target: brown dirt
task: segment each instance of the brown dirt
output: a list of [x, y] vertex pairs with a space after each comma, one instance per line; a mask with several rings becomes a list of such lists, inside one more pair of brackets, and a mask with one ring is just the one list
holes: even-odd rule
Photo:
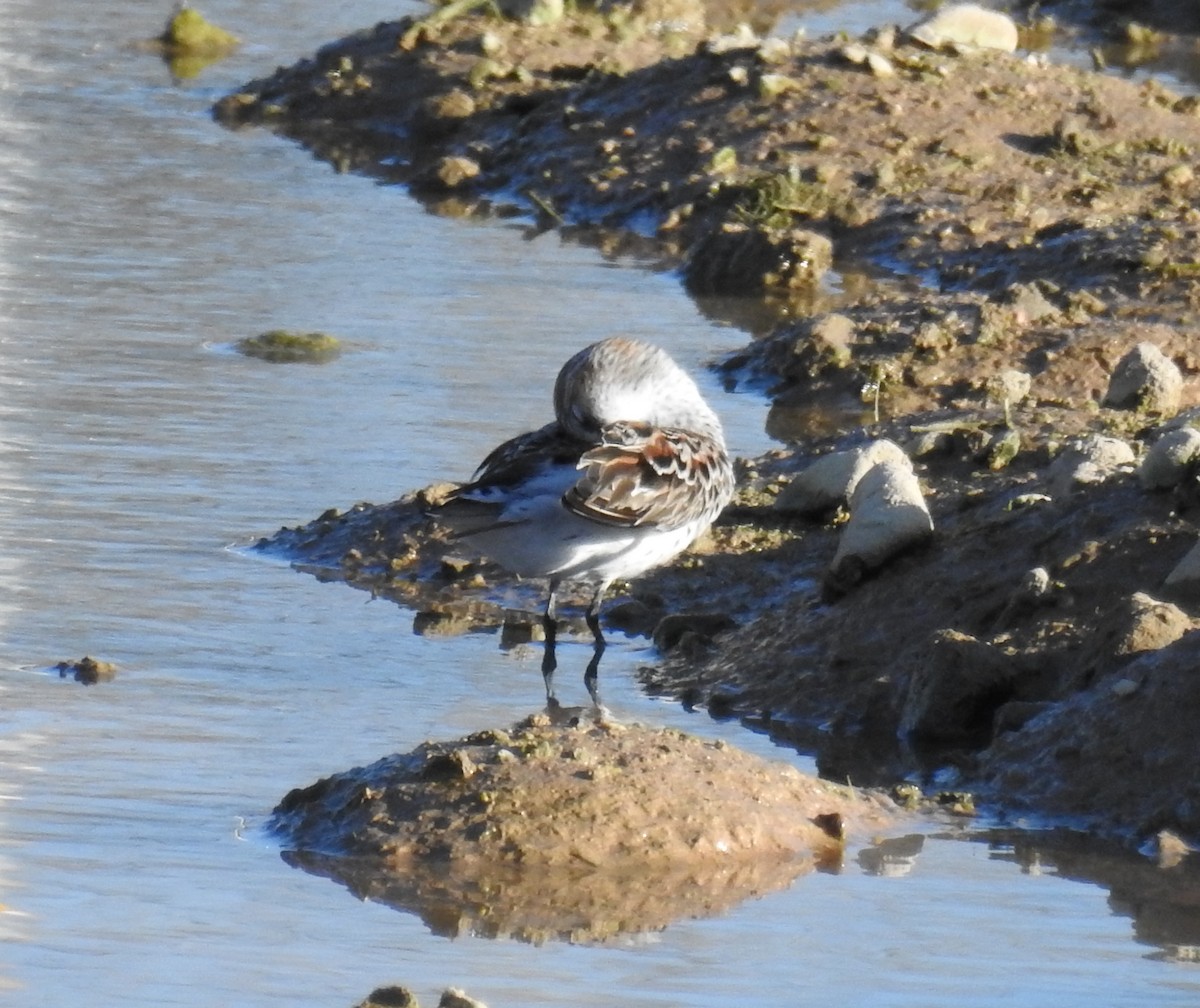
[[[494, 201], [517, 201], [545, 227], [561, 227], [613, 250], [635, 241], [680, 267], [697, 296], [756, 293], [775, 315], [771, 329], [721, 365], [730, 380], [772, 389], [771, 429], [788, 447], [740, 465], [740, 495], [708, 540], [675, 565], [642, 578], [607, 614], [610, 626], [649, 633], [664, 615], [701, 610], [734, 620], [675, 627], [656, 639], [670, 654], [644, 677], [649, 687], [750, 720], [816, 751], [829, 777], [886, 782], [949, 767], [997, 804], [1135, 839], [1167, 827], [1200, 837], [1200, 807], [1190, 780], [1193, 625], [1186, 597], [1162, 634], [1145, 629], [1164, 613], [1136, 595], [1164, 596], [1164, 578], [1195, 540], [1190, 475], [1175, 494], [1144, 491], [1128, 467], [1097, 483], [1065, 483], [1051, 467], [1075, 435], [1104, 432], [1144, 452], [1166, 418], [1100, 405], [1115, 362], [1138, 341], [1154, 342], [1184, 373], [1181, 409], [1200, 403], [1194, 340], [1200, 296], [1199, 103], [1163, 89], [1001, 54], [935, 54], [884, 35], [865, 40], [896, 72], [878, 77], [834, 39], [778, 44], [713, 40], [702, 9], [680, 0], [672, 9], [618, 7], [536, 28], [484, 15], [379, 25], [223, 99], [215, 112], [229, 126], [260, 124], [301, 141], [338, 166], [401, 182], [444, 213], [484, 212]], [[535, 635], [536, 595], [453, 553], [423, 521], [420, 497], [328, 516], [267, 542], [325, 576], [379, 592], [415, 608], [426, 633], [503, 623], [511, 641]], [[888, 435], [914, 455], [937, 531], [932, 545], [895, 560], [842, 595], [823, 589], [841, 518], [797, 519], [771, 506], [780, 489], [819, 454]], [[1003, 412], [994, 380], [1008, 368], [1031, 376], [1032, 394]], [[836, 305], [817, 283], [828, 251], [844, 280]], [[1016, 431], [1016, 458], [996, 457], [987, 440]], [[1034, 568], [1045, 568], [1048, 589], [1035, 596], [1021, 588]]]
[[707, 742], [673, 731], [537, 715], [509, 731], [488, 731], [448, 743], [426, 743], [415, 750], [332, 776], [286, 796], [274, 813], [273, 824], [283, 836], [291, 862], [341, 881], [358, 895], [418, 912], [438, 933], [505, 935], [538, 942], [552, 937], [580, 942], [602, 941], [619, 934], [660, 929], [676, 918], [716, 914], [748, 898], [786, 885], [814, 867], [839, 867], [845, 837], [897, 822], [891, 803], [803, 775], [784, 764], [763, 761], [720, 742]]

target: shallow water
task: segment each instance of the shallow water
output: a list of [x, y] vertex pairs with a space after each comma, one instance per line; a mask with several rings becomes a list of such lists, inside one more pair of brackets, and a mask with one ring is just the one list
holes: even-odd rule
[[[496, 439], [545, 421], [556, 366], [579, 345], [615, 332], [636, 332], [668, 347], [693, 371], [745, 338], [705, 318], [671, 278], [504, 222], [464, 222], [429, 216], [400, 191], [338, 174], [266, 132], [227, 133], [208, 119], [213, 98], [341, 33], [403, 12], [398, 5], [367, 0], [340, 14], [324, 4], [205, 4], [205, 13], [249, 40], [243, 51], [191, 81], [173, 82], [160, 60], [127, 45], [160, 29], [166, 7], [141, 0], [108, 0], [61, 12], [26, 0], [0, 0], [0, 530], [0, 979], [14, 1004], [349, 1006], [383, 983], [406, 983], [427, 1000], [452, 983], [497, 1006], [803, 1004], [926, 1005], [1195, 1003], [1200, 981], [1192, 967], [1155, 958], [1195, 922], [1188, 914], [1145, 937], [1103, 887], [1017, 867], [1003, 848], [930, 836], [916, 859], [881, 874], [851, 857], [841, 874], [816, 875], [717, 919], [679, 923], [659, 935], [601, 948], [434, 937], [418, 919], [354, 898], [335, 884], [287, 867], [260, 822], [288, 789], [419, 742], [518, 719], [542, 700], [536, 654], [500, 651], [492, 635], [439, 640], [413, 636], [409, 613], [228, 548], [336, 505], [387, 499], [437, 478], [465, 476]], [[642, 697], [632, 677], [644, 647], [613, 647], [602, 670], [606, 699], [618, 717], [678, 725], [804, 764], [760, 737]], [[232, 341], [274, 327], [327, 330], [347, 341], [347, 353], [325, 366], [263, 364], [230, 351]], [[707, 372], [703, 378], [740, 454], [763, 450], [763, 402], [725, 394]], [[116, 681], [88, 688], [59, 677], [51, 665], [86, 653], [118, 663]], [[563, 647], [561, 693], [578, 703], [585, 646]]]

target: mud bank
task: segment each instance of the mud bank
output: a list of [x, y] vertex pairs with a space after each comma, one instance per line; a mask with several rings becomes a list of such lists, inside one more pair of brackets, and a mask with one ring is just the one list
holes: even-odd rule
[[679, 732], [584, 720], [559, 707], [506, 730], [486, 731], [448, 743], [432, 743], [325, 779], [285, 796], [272, 817], [293, 864], [340, 881], [358, 895], [418, 913], [437, 933], [512, 937], [538, 943], [550, 939], [589, 943], [662, 928], [679, 917], [708, 916], [780, 887], [815, 868], [840, 868], [845, 841], [900, 822], [891, 802], [803, 775], [784, 764], [763, 761], [722, 743], [708, 743]]
[[[739, 465], [739, 497], [705, 542], [674, 566], [640, 579], [606, 614], [610, 628], [654, 634], [665, 660], [644, 672], [646, 686], [757, 724], [815, 750], [826, 775], [868, 784], [937, 776], [977, 790], [999, 809], [1136, 840], [1165, 829], [1200, 837], [1200, 789], [1192, 770], [1196, 635], [1194, 578], [1177, 567], [1194, 544], [1195, 456], [1185, 453], [1165, 481], [1146, 474], [1144, 460], [1200, 400], [1197, 372], [1200, 101], [1003, 52], [933, 52], [888, 29], [859, 40], [777, 40], [712, 28], [701, 6], [618, 7], [537, 24], [444, 8], [423, 20], [381, 24], [222, 99], [215, 113], [228, 126], [265, 125], [343, 168], [406, 184], [433, 208], [460, 214], [515, 204], [548, 226], [590, 234], [603, 248], [652, 247], [697, 295], [753, 295], [774, 311], [774, 327], [719, 366], [730, 381], [770, 390], [772, 432], [786, 447]], [[536, 637], [537, 594], [448, 546], [420, 510], [436, 487], [392, 504], [329, 513], [262, 543], [320, 576], [372, 590], [413, 608], [424, 633], [502, 626], [507, 644]], [[886, 437], [910, 460], [935, 533], [923, 544], [829, 576], [853, 497], [803, 512], [777, 504], [815, 459]], [[1123, 398], [1111, 384], [1129, 350], [1149, 343], [1174, 373], [1165, 399], [1148, 379]], [[833, 267], [843, 282], [835, 304], [820, 282]]]

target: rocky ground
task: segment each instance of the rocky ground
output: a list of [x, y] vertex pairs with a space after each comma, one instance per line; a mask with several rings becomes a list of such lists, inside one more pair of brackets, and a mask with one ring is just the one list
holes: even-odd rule
[[[739, 497], [709, 537], [676, 565], [639, 579], [607, 613], [610, 628], [653, 633], [665, 658], [644, 673], [648, 687], [757, 724], [815, 751], [827, 776], [877, 784], [936, 777], [977, 791], [998, 808], [1138, 841], [1165, 830], [1200, 838], [1200, 796], [1191, 713], [1200, 709], [1195, 577], [1179, 563], [1194, 546], [1195, 449], [1184, 432], [1200, 396], [1195, 340], [1200, 281], [1200, 100], [997, 50], [932, 49], [889, 29], [858, 40], [776, 40], [716, 23], [692, 0], [653, 0], [563, 16], [550, 2], [507, 17], [460, 2], [421, 19], [381, 24], [223, 98], [214, 111], [229, 127], [264, 126], [301, 142], [339, 167], [397, 181], [443, 213], [478, 213], [509, 204], [607, 249], [652, 248], [700, 298], [755, 295], [774, 321], [721, 369], [731, 381], [770, 390], [772, 431], [787, 447], [739, 464]], [[535, 635], [536, 596], [448, 546], [420, 511], [436, 487], [395, 503], [330, 513], [264, 542], [323, 577], [347, 581], [413, 607], [425, 633], [500, 624], [513, 644]], [[838, 551], [860, 508], [851, 482], [816, 506], [791, 488], [817, 459], [887, 438], [900, 447], [934, 531], [868, 557]], [[820, 281], [834, 267], [842, 280], [836, 300]]]

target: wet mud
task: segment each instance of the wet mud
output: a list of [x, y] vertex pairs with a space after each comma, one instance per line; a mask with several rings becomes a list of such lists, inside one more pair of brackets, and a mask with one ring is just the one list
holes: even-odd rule
[[436, 934], [506, 937], [537, 943], [552, 939], [590, 944], [662, 928], [679, 918], [708, 916], [785, 885], [815, 868], [839, 868], [846, 840], [898, 823], [897, 808], [884, 799], [818, 780], [779, 763], [765, 761], [720, 742], [706, 742], [676, 731], [620, 725], [556, 707], [507, 730], [485, 731], [453, 742], [433, 743], [330, 777], [288, 794], [273, 813], [272, 825], [284, 840], [288, 862], [342, 883], [358, 896], [417, 913]]
[[[1194, 335], [1200, 303], [1200, 100], [1006, 51], [932, 50], [889, 28], [858, 39], [769, 39], [713, 23], [704, 8], [681, 1], [554, 16], [545, 24], [447, 6], [424, 19], [380, 24], [225, 97], [214, 112], [228, 127], [269, 127], [337, 166], [403, 184], [439, 212], [467, 214], [512, 207], [609, 250], [650, 249], [699, 297], [751, 296], [771, 320], [741, 352], [714, 363], [730, 384], [770, 394], [777, 451], [738, 462], [739, 496], [707, 537], [676, 563], [631, 583], [604, 614], [609, 630], [654, 635], [663, 659], [642, 672], [647, 688], [748, 722], [815, 752], [826, 777], [881, 785], [937, 779], [977, 793], [997, 815], [1034, 816], [1136, 843], [1167, 830], [1200, 838], [1200, 785], [1193, 774], [1199, 559], [1193, 559], [1197, 453], [1180, 446], [1200, 400]], [[501, 628], [504, 647], [537, 639], [540, 588], [514, 584], [478, 558], [462, 556], [423, 515], [439, 488], [415, 489], [406, 499], [329, 513], [259, 544], [318, 576], [369, 590], [414, 609], [421, 633]], [[932, 535], [851, 564], [837, 551], [860, 504], [849, 485], [822, 507], [795, 508], [792, 487], [817, 460], [885, 440], [902, 449], [932, 526]]]

